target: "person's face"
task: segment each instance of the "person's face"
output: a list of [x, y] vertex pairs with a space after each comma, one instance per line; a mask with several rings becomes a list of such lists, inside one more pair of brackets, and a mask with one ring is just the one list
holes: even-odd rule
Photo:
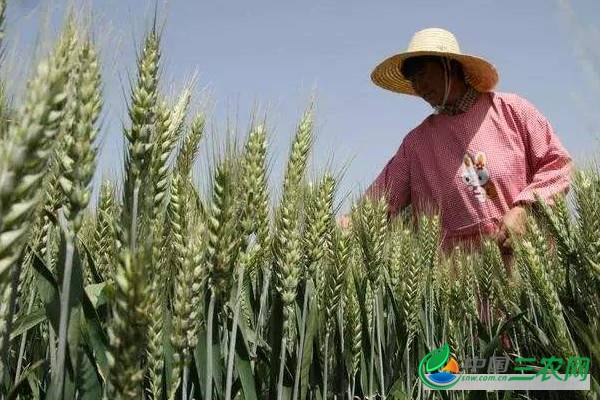
[[442, 104], [444, 98], [446, 81], [445, 80], [444, 68], [442, 64], [438, 62], [430, 60], [426, 60], [419, 63], [416, 68], [413, 75], [410, 79], [412, 85], [415, 92], [432, 106], [434, 107]]

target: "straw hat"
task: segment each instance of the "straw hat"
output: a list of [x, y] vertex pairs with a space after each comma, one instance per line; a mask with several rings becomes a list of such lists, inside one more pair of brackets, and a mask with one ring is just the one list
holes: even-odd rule
[[412, 38], [406, 51], [387, 58], [374, 69], [371, 75], [372, 81], [380, 87], [396, 92], [412, 95], [416, 95], [409, 80], [402, 75], [401, 68], [403, 61], [409, 58], [419, 56], [442, 56], [457, 60], [462, 64], [467, 82], [480, 92], [487, 92], [493, 90], [498, 81], [498, 74], [494, 66], [485, 59], [478, 57], [461, 53], [456, 37], [449, 31], [437, 28], [430, 28], [416, 32]]

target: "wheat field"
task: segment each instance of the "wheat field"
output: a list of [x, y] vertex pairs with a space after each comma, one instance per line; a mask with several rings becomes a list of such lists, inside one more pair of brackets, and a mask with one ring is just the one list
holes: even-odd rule
[[[514, 268], [506, 270], [496, 243], [485, 241], [480, 252], [458, 249], [451, 254], [440, 253], [440, 217], [434, 213], [421, 216], [416, 228], [409, 213], [388, 223], [385, 202], [368, 200], [352, 206], [352, 229], [342, 230], [335, 223], [337, 175], [328, 171], [316, 179], [308, 179], [306, 171], [313, 140], [313, 110], [310, 105], [297, 123], [278, 196], [268, 191], [268, 127], [253, 120], [243, 146], [218, 157], [211, 174], [198, 178], [212, 189], [203, 195], [192, 176], [207, 117], [203, 111], [190, 115], [193, 88], [187, 85], [173, 102], [160, 92], [161, 59], [160, 34], [150, 27], [144, 37], [128, 102], [122, 179], [102, 182], [96, 204], [90, 205], [103, 103], [101, 61], [90, 31], [67, 18], [57, 43], [35, 69], [19, 105], [3, 89], [0, 116], [0, 398], [13, 399], [419, 399], [599, 398], [600, 390], [600, 171], [595, 166], [575, 171], [570, 197], [560, 197], [551, 205], [539, 201], [529, 217], [527, 233], [516, 240]], [[448, 342], [454, 358], [502, 356], [517, 357], [589, 357], [592, 389], [588, 392], [425, 392], [417, 374], [421, 358]], [[6, 1], [0, 1], [0, 17], [3, 21]]]

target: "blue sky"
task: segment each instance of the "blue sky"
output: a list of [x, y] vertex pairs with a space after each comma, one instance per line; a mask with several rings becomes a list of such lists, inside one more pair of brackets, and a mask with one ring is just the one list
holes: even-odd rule
[[[258, 103], [269, 108], [268, 118], [271, 131], [272, 186], [278, 189], [290, 140], [300, 116], [308, 104], [312, 89], [316, 86], [316, 141], [311, 162], [312, 170], [321, 171], [330, 159], [335, 171], [348, 164], [340, 189], [341, 194], [350, 192], [355, 195], [371, 181], [394, 153], [405, 134], [430, 113], [431, 109], [423, 100], [382, 90], [370, 82], [370, 74], [374, 66], [388, 56], [405, 49], [413, 32], [428, 27], [448, 28], [457, 36], [463, 51], [485, 57], [497, 66], [500, 76], [498, 91], [517, 93], [531, 101], [550, 121], [563, 143], [576, 159], [597, 153], [600, 122], [597, 104], [600, 99], [600, 52], [600, 35], [593, 17], [600, 15], [600, 2], [593, 0], [564, 1], [528, 0], [380, 1], [174, 1], [157, 4], [166, 23], [163, 38], [163, 79], [166, 91], [171, 92], [198, 71], [198, 103], [209, 94], [211, 101], [211, 131], [223, 138], [228, 119], [237, 120], [239, 133], [245, 133], [251, 110]], [[136, 0], [98, 0], [89, 2], [94, 16], [94, 27], [103, 57], [106, 103], [103, 146], [99, 161], [100, 174], [113, 174], [121, 161], [121, 133], [128, 74], [133, 73], [135, 52], [152, 15], [155, 2]], [[56, 31], [67, 2], [63, 1], [14, 0], [9, 4], [7, 46], [18, 53], [17, 60], [32, 54], [38, 32]], [[50, 28], [43, 28], [43, 16], [50, 14]]]

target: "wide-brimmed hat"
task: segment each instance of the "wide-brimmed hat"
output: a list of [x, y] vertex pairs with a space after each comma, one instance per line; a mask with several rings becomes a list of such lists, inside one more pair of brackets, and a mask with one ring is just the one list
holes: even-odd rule
[[461, 53], [457, 39], [452, 33], [446, 30], [437, 28], [428, 28], [415, 33], [410, 42], [406, 51], [387, 58], [374, 69], [371, 75], [372, 81], [380, 87], [396, 92], [412, 95], [416, 95], [410, 81], [401, 74], [402, 63], [407, 59], [419, 56], [441, 56], [456, 60], [461, 63], [468, 83], [480, 92], [487, 92], [493, 90], [498, 81], [498, 74], [494, 66], [485, 59], [471, 55]]

